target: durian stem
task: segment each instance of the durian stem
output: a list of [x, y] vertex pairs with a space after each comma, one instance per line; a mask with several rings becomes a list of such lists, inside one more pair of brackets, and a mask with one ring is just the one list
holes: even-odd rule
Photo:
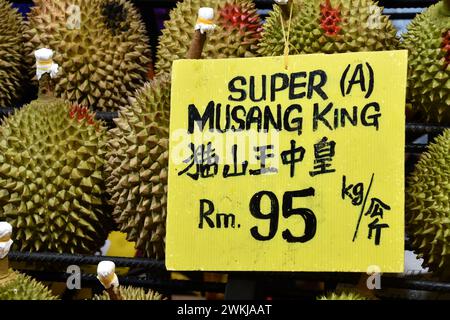
[[284, 4], [278, 3], [278, 7], [279, 6], [281, 11], [282, 11], [283, 18], [286, 20], [289, 20], [290, 16], [290, 12], [292, 4], [292, 0], [288, 0], [287, 4]]
[[201, 33], [201, 31], [200, 30], [196, 30], [194, 34], [193, 41], [192, 39], [191, 45], [187, 54], [187, 59], [201, 59], [201, 57], [203, 49], [206, 39], [206, 33]]
[[54, 97], [54, 91], [53, 82], [49, 73], [44, 73], [46, 74], [43, 74], [39, 81], [39, 88], [38, 97], [41, 98], [50, 97]]
[[107, 292], [111, 300], [124, 300], [121, 294], [120, 289], [119, 287], [115, 288], [113, 287], [108, 288], [110, 289], [106, 289]]
[[9, 276], [9, 261], [7, 255], [6, 257], [0, 260], [0, 279], [3, 279]]

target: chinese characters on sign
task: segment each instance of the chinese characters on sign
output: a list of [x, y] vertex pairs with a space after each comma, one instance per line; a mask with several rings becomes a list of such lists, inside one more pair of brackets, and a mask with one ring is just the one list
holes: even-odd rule
[[[186, 168], [177, 174], [180, 176], [185, 174], [195, 181], [201, 178], [211, 178], [215, 176], [219, 173], [219, 158], [216, 154], [212, 142], [198, 146], [190, 143], [189, 148], [192, 154], [182, 162], [187, 164]], [[313, 146], [315, 158], [313, 168], [309, 173], [312, 177], [317, 175], [335, 172], [335, 170], [331, 168], [332, 164], [332, 157], [334, 156], [336, 143], [325, 137]], [[255, 158], [258, 162], [259, 169], [248, 170], [248, 175], [261, 175], [275, 173], [279, 171], [273, 167], [266, 167], [266, 159], [275, 157], [274, 151], [275, 145], [262, 145], [254, 148], [255, 154]], [[295, 165], [303, 160], [306, 151], [304, 147], [300, 146], [296, 147], [296, 140], [291, 140], [291, 148], [280, 153], [283, 165], [290, 165], [290, 177], [295, 177]], [[230, 174], [230, 165], [223, 166], [223, 178], [242, 176], [247, 175], [248, 161], [237, 163], [237, 153], [238, 147], [236, 144], [232, 146], [233, 162], [233, 170]]]
[[187, 60], [175, 62], [172, 75], [172, 91], [166, 263], [169, 270], [272, 271], [352, 271], [365, 272], [370, 265], [379, 265], [384, 272], [399, 272], [403, 270], [404, 110], [407, 56], [405, 51], [393, 51], [326, 55], [290, 56], [287, 70], [282, 57], [215, 60]]

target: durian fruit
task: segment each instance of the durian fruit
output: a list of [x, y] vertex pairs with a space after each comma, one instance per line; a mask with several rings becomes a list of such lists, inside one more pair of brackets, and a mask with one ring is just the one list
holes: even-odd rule
[[11, 107], [19, 98], [23, 84], [24, 76], [24, 51], [23, 42], [24, 23], [21, 14], [15, 9], [11, 5], [7, 0], [0, 0], [0, 108], [5, 107]]
[[32, 66], [34, 50], [44, 47], [52, 48], [55, 52], [54, 61], [60, 65], [61, 71], [55, 87], [55, 96], [93, 109], [107, 111], [114, 111], [128, 103], [128, 97], [133, 95], [136, 89], [140, 88], [147, 79], [149, 70], [150, 56], [149, 40], [146, 34], [145, 26], [137, 9], [128, 0], [34, 0], [35, 5], [29, 14], [29, 27], [26, 32], [28, 57]]
[[216, 26], [215, 30], [209, 34], [203, 51], [202, 58], [227, 58], [250, 57], [256, 55], [257, 43], [259, 42], [262, 23], [252, 0], [186, 0], [182, 2], [178, 2], [176, 7], [170, 13], [170, 19], [165, 22], [163, 31], [159, 39], [159, 43], [157, 52], [156, 73], [158, 74], [170, 72], [173, 61], [179, 59], [185, 59], [194, 34], [194, 27], [196, 23], [198, 10], [202, 7], [212, 7], [216, 13], [214, 23]]
[[396, 48], [398, 41], [395, 28], [387, 17], [381, 14], [382, 9], [370, 0], [289, 0], [292, 10], [292, 20], [282, 18], [283, 14], [279, 5], [275, 5], [266, 21], [259, 46], [259, 54], [263, 56], [274, 56], [283, 55], [285, 47], [284, 34], [289, 32], [290, 54], [331, 53], [390, 50]]
[[119, 116], [115, 121], [117, 127], [109, 132], [109, 138], [107, 160], [107, 188], [111, 198], [111, 204], [114, 208], [113, 215], [122, 232], [126, 233], [129, 241], [136, 242], [136, 248], [149, 258], [164, 259], [165, 249], [165, 228], [167, 197], [169, 128], [170, 86], [169, 75], [157, 77], [146, 85], [137, 93], [135, 102], [128, 108], [121, 109]]
[[368, 300], [367, 298], [363, 296], [356, 292], [348, 292], [334, 293], [334, 292], [328, 294], [324, 296], [318, 297], [317, 300]]
[[423, 153], [412, 174], [408, 179], [406, 194], [406, 226], [407, 233], [411, 239], [413, 247], [419, 258], [424, 259], [423, 266], [428, 267], [435, 273], [447, 279], [450, 275], [450, 204], [449, 200], [450, 190], [450, 130], [447, 129], [430, 144], [427, 151]]
[[0, 300], [57, 300], [57, 297], [53, 295], [51, 291], [47, 287], [41, 283], [26, 275], [18, 273], [14, 273], [14, 279], [5, 283], [0, 283]]
[[[142, 288], [126, 287], [122, 287], [122, 285], [120, 288], [120, 292], [123, 299], [124, 300], [163, 300], [163, 296], [157, 292], [150, 290], [146, 291]], [[104, 292], [100, 295], [95, 295], [92, 300], [110, 300], [110, 295], [106, 292]]]
[[41, 98], [24, 107], [6, 119], [0, 127], [0, 219], [8, 222], [16, 229], [15, 242], [16, 249], [23, 251], [49, 251], [63, 253], [93, 253], [103, 245], [109, 231], [110, 217], [108, 213], [102, 210], [106, 202], [106, 189], [104, 185], [104, 168], [106, 149], [106, 130], [102, 123], [96, 121], [93, 114], [84, 107], [74, 106], [59, 99], [51, 98]]
[[418, 115], [419, 119], [423, 121], [435, 123], [450, 124], [450, 71], [449, 67], [450, 61], [450, 1], [447, 5], [444, 0], [431, 6], [422, 13], [416, 16], [409, 25], [407, 31], [403, 36], [403, 47], [409, 50], [408, 97]]

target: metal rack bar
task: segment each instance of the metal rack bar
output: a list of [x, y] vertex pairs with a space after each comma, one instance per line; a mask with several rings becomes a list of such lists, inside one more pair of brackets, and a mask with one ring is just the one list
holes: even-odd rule
[[122, 267], [143, 268], [149, 271], [154, 271], [163, 272], [167, 271], [164, 262], [150, 259], [101, 256], [96, 256], [76, 255], [42, 252], [44, 253], [34, 253], [11, 251], [8, 256], [10, 260], [21, 262], [48, 262], [69, 265], [73, 264], [82, 265], [96, 265], [102, 261], [105, 260], [113, 261], [118, 267]]
[[[114, 119], [119, 117], [118, 112], [105, 112], [97, 111], [95, 114], [95, 118], [98, 120], [104, 121], [108, 127], [108, 128], [112, 128], [115, 127]], [[6, 107], [4, 108], [0, 108], [0, 120], [5, 117], [12, 115], [15, 111], [21, 109], [19, 108]]]
[[442, 132], [443, 130], [448, 129], [450, 128], [449, 126], [445, 126], [429, 124], [413, 123], [407, 123], [406, 126], [406, 132], [409, 133], [431, 134], [438, 134]]
[[427, 145], [428, 144], [407, 144], [406, 147], [406, 153], [415, 154], [420, 154], [426, 151]]
[[[197, 281], [183, 280], [168, 280], [153, 278], [143, 279], [138, 277], [122, 276], [120, 278], [120, 284], [124, 286], [129, 286], [138, 287], [156, 290], [164, 295], [186, 293], [197, 291], [202, 292], [217, 292], [221, 293], [225, 291], [225, 284], [223, 283]], [[49, 282], [66, 282], [69, 274], [62, 272], [53, 272], [27, 271], [23, 272], [40, 281]], [[103, 289], [96, 276], [92, 274], [81, 274], [81, 283], [83, 288], [91, 288], [101, 290]]]
[[[9, 254], [9, 260], [23, 262], [46, 262], [66, 264], [87, 265], [94, 265], [105, 259], [113, 261], [119, 267], [143, 268], [147, 271], [166, 271], [164, 262], [149, 259], [94, 256], [75, 255], [50, 253], [26, 253], [14, 251]], [[264, 279], [279, 280], [285, 279], [309, 281], [336, 281], [344, 283], [357, 283], [361, 273], [306, 272], [295, 272], [291, 273], [277, 272], [233, 272], [228, 274], [233, 278], [238, 279], [244, 278], [252, 283], [256, 283]], [[121, 277], [121, 284], [141, 287], [174, 290], [169, 292], [197, 291], [225, 292], [225, 284], [212, 282], [173, 280], [156, 278], [144, 278], [132, 276]], [[399, 288], [415, 290], [436, 291], [450, 293], [450, 283], [446, 282], [442, 282], [419, 280], [407, 278], [399, 278], [387, 276], [382, 278], [384, 288]], [[26, 273], [43, 281], [50, 281], [65, 282], [69, 274], [62, 272], [55, 272], [25, 271]], [[97, 282], [95, 275], [87, 274], [82, 274], [82, 281], [90, 283]]]
[[389, 287], [396, 288], [415, 290], [431, 291], [436, 292], [446, 293], [450, 293], [450, 283], [430, 281], [418, 280], [414, 280], [410, 279], [389, 277], [383, 277], [382, 280], [383, 286], [387, 288]]

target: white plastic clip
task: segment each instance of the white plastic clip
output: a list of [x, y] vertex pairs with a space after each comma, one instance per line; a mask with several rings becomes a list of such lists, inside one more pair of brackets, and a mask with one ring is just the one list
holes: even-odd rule
[[117, 288], [119, 285], [119, 281], [117, 276], [115, 273], [115, 266], [114, 262], [110, 261], [103, 261], [98, 264], [97, 271], [97, 277], [100, 282], [101, 282], [105, 289], [109, 289], [112, 285], [113, 288]]
[[195, 30], [199, 30], [202, 34], [208, 31], [212, 30], [217, 26], [213, 24], [214, 16], [214, 12], [213, 8], [206, 7], [202, 7], [201, 9], [200, 7], [198, 14], [198, 18], [195, 26]]
[[12, 238], [11, 240], [12, 232], [12, 225], [6, 222], [0, 222], [0, 259], [1, 259], [5, 258], [8, 254], [13, 243]]
[[53, 62], [53, 50], [45, 48], [40, 49], [35, 51], [36, 63], [36, 74], [38, 81], [45, 73], [49, 73], [51, 78], [55, 78], [58, 72], [59, 66], [59, 65]]

